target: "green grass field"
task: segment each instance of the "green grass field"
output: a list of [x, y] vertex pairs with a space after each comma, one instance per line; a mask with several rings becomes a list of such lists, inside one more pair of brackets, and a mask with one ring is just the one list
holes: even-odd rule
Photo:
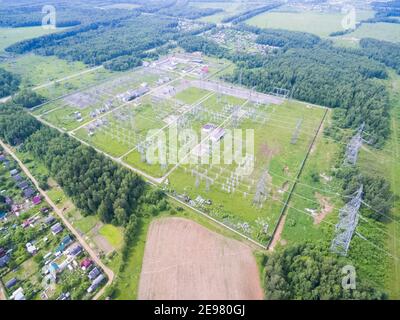
[[355, 31], [342, 37], [338, 38], [343, 41], [350, 42], [354, 41], [355, 39], [370, 38], [375, 38], [375, 39], [387, 41], [399, 43], [400, 41], [400, 24], [382, 23], [377, 23], [375, 24], [363, 24]]
[[51, 29], [45, 29], [41, 27], [25, 27], [21, 28], [0, 28], [0, 53], [4, 52], [4, 49], [13, 44], [20, 41], [37, 37], [48, 34], [65, 30], [65, 28]]
[[[341, 13], [322, 13], [313, 11], [295, 12], [278, 11], [267, 12], [247, 20], [246, 23], [263, 28], [274, 28], [285, 29], [293, 31], [299, 31], [312, 33], [322, 37], [328, 37], [330, 33], [343, 30], [341, 22], [344, 17]], [[359, 21], [373, 16], [373, 11], [357, 11], [357, 20]]]
[[220, 23], [222, 19], [235, 14], [245, 9], [244, 8], [242, 4], [243, 3], [231, 1], [233, 2], [213, 2], [209, 1], [211, 2], [191, 2], [190, 5], [195, 7], [202, 8], [222, 9], [223, 11], [210, 16], [203, 17], [199, 19], [200, 21], [212, 23]]
[[8, 60], [1, 64], [2, 67], [9, 71], [21, 76], [24, 86], [37, 86], [68, 76], [75, 74], [87, 69], [86, 65], [81, 62], [70, 62], [58, 58], [54, 56], [41, 56], [33, 54], [27, 54]]

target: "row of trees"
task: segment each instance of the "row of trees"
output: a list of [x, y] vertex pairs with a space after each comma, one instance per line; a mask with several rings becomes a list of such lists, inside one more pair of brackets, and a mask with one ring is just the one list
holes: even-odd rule
[[223, 23], [227, 23], [229, 22], [233, 24], [237, 24], [241, 22], [249, 19], [262, 13], [269, 11], [278, 7], [282, 5], [282, 3], [272, 3], [274, 4], [270, 4], [255, 8], [256, 9], [251, 9], [244, 12], [241, 12], [232, 16], [227, 17], [223, 19], [222, 20]]

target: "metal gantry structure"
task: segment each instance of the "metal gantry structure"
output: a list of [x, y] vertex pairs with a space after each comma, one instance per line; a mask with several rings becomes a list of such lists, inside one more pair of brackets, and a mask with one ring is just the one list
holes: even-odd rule
[[363, 185], [361, 185], [352, 198], [339, 212], [339, 221], [336, 225], [335, 230], [335, 236], [331, 244], [331, 251], [342, 256], [346, 256], [348, 252], [349, 246], [359, 220], [359, 216], [358, 212], [362, 202], [363, 189]]
[[363, 143], [363, 141], [362, 134], [364, 129], [365, 123], [363, 123], [360, 127], [357, 132], [352, 138], [348, 144], [346, 149], [345, 160], [345, 164], [355, 165], [357, 161], [359, 151]]

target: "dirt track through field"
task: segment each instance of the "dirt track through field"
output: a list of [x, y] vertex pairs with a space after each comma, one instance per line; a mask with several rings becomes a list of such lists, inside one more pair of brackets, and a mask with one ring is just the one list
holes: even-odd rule
[[183, 218], [163, 218], [155, 221], [151, 224], [148, 235], [139, 286], [138, 299], [152, 299], [181, 300], [183, 299], [204, 300], [214, 299], [218, 300], [225, 299], [229, 300], [246, 299], [263, 299], [258, 268], [250, 247], [238, 241], [226, 238], [209, 230], [194, 222]]

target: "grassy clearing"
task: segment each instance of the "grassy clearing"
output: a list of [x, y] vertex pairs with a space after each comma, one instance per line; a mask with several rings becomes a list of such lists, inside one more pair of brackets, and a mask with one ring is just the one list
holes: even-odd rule
[[239, 2], [213, 2], [209, 1], [211, 2], [194, 2], [190, 3], [191, 5], [199, 8], [203, 8], [222, 9], [223, 11], [210, 16], [202, 17], [198, 20], [205, 22], [214, 23], [220, 23], [222, 19], [227, 18], [225, 17], [231, 16], [239, 12], [244, 10], [243, 4]]
[[[247, 20], [246, 23], [263, 28], [275, 28], [306, 32], [312, 33], [322, 37], [328, 37], [330, 33], [337, 31], [344, 30], [341, 23], [344, 16], [340, 13], [324, 13], [313, 11], [286, 12], [278, 10], [264, 13]], [[373, 11], [357, 11], [357, 20], [359, 21], [373, 16]]]
[[340, 38], [343, 41], [351, 42], [355, 39], [370, 38], [374, 38], [376, 39], [400, 43], [400, 24], [384, 23], [376, 23], [374, 24], [363, 24], [355, 31]]
[[91, 231], [99, 221], [99, 218], [96, 216], [91, 215], [93, 216], [80, 217], [82, 218], [77, 220], [74, 223], [74, 227], [76, 227], [81, 232], [85, 234], [89, 233], [90, 229]]
[[123, 241], [123, 229], [121, 228], [116, 227], [110, 224], [107, 224], [102, 226], [99, 230], [99, 234], [105, 237], [110, 244], [116, 249], [120, 249], [122, 245]]
[[36, 27], [32, 27], [14, 28], [0, 28], [0, 53], [3, 53], [5, 48], [17, 42], [37, 37], [65, 30], [65, 28], [51, 29], [45, 29], [40, 26]]
[[[333, 232], [332, 223], [335, 223], [338, 214], [337, 207], [341, 205], [341, 200], [335, 194], [340, 187], [337, 181], [333, 180], [325, 179], [319, 175], [330, 177], [330, 173], [335, 161], [339, 149], [337, 144], [327, 139], [320, 135], [317, 139], [316, 147], [311, 152], [305, 167], [290, 202], [286, 220], [279, 244], [281, 245], [292, 244], [304, 241], [324, 241], [328, 244], [331, 238]], [[331, 205], [334, 207], [319, 224], [316, 224], [312, 215], [308, 210], [316, 210], [317, 214], [322, 212], [323, 204], [320, 202], [321, 196]], [[331, 112], [326, 120], [325, 126], [329, 126]]]
[[25, 55], [19, 56], [14, 59], [7, 60], [0, 65], [7, 70], [21, 76], [22, 80], [22, 85], [27, 86], [36, 86], [69, 76], [87, 69], [86, 65], [81, 62], [71, 62], [60, 59], [54, 56], [41, 56], [33, 54], [29, 54]]

